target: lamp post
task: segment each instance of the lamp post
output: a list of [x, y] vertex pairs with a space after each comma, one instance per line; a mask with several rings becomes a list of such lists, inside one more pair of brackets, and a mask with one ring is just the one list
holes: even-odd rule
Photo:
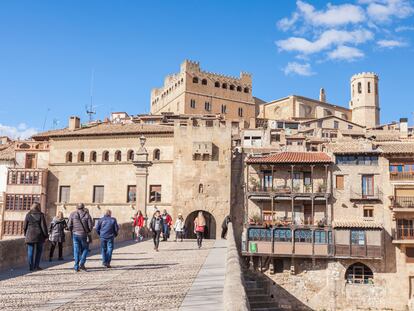
[[152, 162], [148, 160], [148, 152], [146, 148], [145, 149], [146, 138], [143, 134], [139, 139], [140, 143], [140, 148], [136, 154], [136, 158], [134, 159], [133, 163], [136, 168], [136, 209], [144, 212], [145, 218], [145, 224], [147, 221], [147, 191], [148, 185], [147, 187], [148, 177], [148, 167], [152, 166]]

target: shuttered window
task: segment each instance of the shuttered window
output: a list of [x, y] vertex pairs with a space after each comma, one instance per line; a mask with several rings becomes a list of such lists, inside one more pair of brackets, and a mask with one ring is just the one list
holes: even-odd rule
[[344, 175], [336, 175], [336, 189], [339, 190], [344, 190]]
[[60, 186], [60, 193], [59, 198], [60, 198], [59, 202], [64, 203], [68, 203], [70, 200], [70, 186]]
[[94, 186], [93, 191], [93, 203], [103, 203], [104, 201], [104, 186]]

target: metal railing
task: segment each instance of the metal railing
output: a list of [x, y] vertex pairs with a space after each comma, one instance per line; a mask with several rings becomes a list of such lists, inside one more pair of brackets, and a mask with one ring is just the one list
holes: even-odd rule
[[403, 180], [414, 181], [414, 172], [390, 172], [390, 180], [396, 180], [401, 181]]
[[350, 199], [353, 200], [381, 200], [383, 195], [382, 191], [379, 187], [375, 187], [371, 190], [367, 190], [351, 188], [350, 191]]
[[394, 239], [399, 240], [410, 240], [414, 239], [414, 227], [397, 227], [394, 232]]
[[[264, 192], [268, 193], [273, 192], [279, 194], [303, 194], [310, 193], [308, 194], [317, 193], [328, 193], [328, 187], [323, 184], [321, 185], [314, 185], [313, 191], [311, 185], [302, 185], [302, 181], [300, 181], [301, 185], [293, 186], [293, 188], [289, 185], [283, 186], [277, 185], [273, 186], [255, 185], [249, 185], [249, 192]], [[287, 183], [290, 184], [290, 182], [288, 179]]]
[[397, 196], [393, 199], [392, 204], [393, 208], [414, 208], [414, 196]]

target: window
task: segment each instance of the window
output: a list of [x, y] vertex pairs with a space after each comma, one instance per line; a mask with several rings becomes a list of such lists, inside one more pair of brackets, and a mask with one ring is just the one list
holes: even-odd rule
[[190, 102], [190, 107], [194, 109], [196, 107], [196, 103], [195, 99], [191, 99]]
[[161, 185], [150, 185], [150, 195], [149, 202], [161, 202]]
[[66, 163], [71, 163], [72, 161], [72, 152], [67, 152], [66, 155], [65, 159]]
[[244, 89], [244, 93], [249, 93], [249, 88], [245, 87]]
[[27, 155], [26, 153], [25, 164], [25, 168], [31, 169], [36, 168], [36, 154], [34, 154], [28, 153]]
[[227, 89], [227, 83], [223, 83], [222, 86], [223, 89]]
[[406, 256], [406, 262], [413, 263], [414, 261], [414, 247], [406, 247], [406, 252], [405, 250]]
[[332, 232], [328, 231], [320, 230], [315, 230], [314, 233], [314, 243], [317, 244], [331, 244], [332, 242]]
[[303, 183], [305, 187], [310, 187], [312, 183], [311, 173], [309, 172], [304, 172], [303, 175]]
[[338, 121], [334, 121], [334, 129], [338, 129], [339, 127], [339, 122]]
[[362, 92], [362, 86], [361, 82], [358, 82], [358, 93], [361, 94]]
[[375, 95], [378, 95], [378, 83], [375, 83]]
[[373, 218], [374, 216], [374, 210], [372, 206], [366, 206], [368, 207], [364, 207], [363, 212], [363, 217], [366, 218]]
[[108, 151], [104, 151], [102, 155], [102, 162], [108, 162], [109, 160], [109, 153]]
[[348, 129], [350, 130], [354, 128], [353, 127], [352, 125], [348, 125]]
[[310, 230], [295, 230], [294, 234], [295, 240], [295, 242], [311, 243], [312, 241], [312, 231]]
[[66, 203], [70, 202], [70, 186], [60, 186], [59, 195], [59, 202], [62, 203]]
[[198, 77], [193, 77], [193, 81], [192, 79], [193, 83], [198, 83]]
[[96, 162], [97, 160], [97, 153], [94, 151], [93, 150], [90, 154], [90, 162]]
[[322, 128], [323, 124], [323, 121], [321, 120], [320, 119], [317, 123], [317, 127], [320, 128]]
[[243, 108], [239, 107], [238, 110], [238, 115], [239, 117], [243, 117]]
[[155, 149], [153, 153], [153, 159], [156, 160], [160, 160], [160, 151], [159, 149]]
[[114, 157], [114, 161], [117, 162], [121, 162], [122, 158], [122, 156], [121, 151], [117, 150], [115, 153]]
[[367, 92], [370, 93], [371, 93], [371, 85], [369, 81], [367, 84]]
[[373, 273], [371, 269], [365, 265], [361, 263], [356, 263], [352, 265], [346, 270], [345, 277], [347, 283], [352, 284], [372, 284], [373, 282]]
[[361, 230], [351, 230], [351, 244], [354, 245], [365, 245], [365, 231]]
[[206, 79], [202, 79], [202, 85], [207, 85], [207, 80]]
[[237, 91], [240, 92], [242, 91], [242, 87], [241, 86], [237, 86]]
[[230, 87], [230, 90], [235, 90], [235, 86], [234, 85], [230, 85], [229, 89]]
[[207, 111], [211, 111], [211, 104], [209, 102], [205, 102], [205, 110]]
[[132, 150], [128, 150], [127, 155], [127, 161], [133, 161], [134, 159], [134, 151]]
[[103, 203], [104, 201], [104, 186], [94, 186], [93, 189], [93, 203]]
[[272, 172], [268, 170], [264, 170], [266, 171], [262, 171], [262, 184], [263, 190], [267, 190], [272, 188], [272, 178], [273, 180]]
[[292, 233], [290, 229], [275, 229], [274, 232], [274, 241], [281, 242], [291, 242], [292, 240]]
[[336, 189], [339, 190], [344, 190], [344, 175], [336, 175]]
[[287, 143], [285, 144], [289, 145], [293, 145], [292, 141], [289, 140], [285, 142]]
[[358, 155], [348, 155], [344, 156], [338, 155], [336, 157], [336, 164], [341, 165], [366, 165], [377, 166], [378, 164], [378, 156]]
[[365, 197], [373, 196], [374, 194], [374, 176], [372, 175], [362, 175], [361, 179], [362, 183], [362, 196]]
[[226, 114], [226, 109], [227, 111], [226, 106], [227, 105], [222, 105], [221, 108], [221, 112], [222, 114]]
[[215, 87], [219, 88], [220, 87], [220, 83], [219, 82], [215, 82]]
[[36, 202], [40, 203], [40, 195], [24, 194], [6, 194], [6, 199], [5, 206], [6, 210], [29, 210], [32, 204]]
[[129, 203], [136, 202], [136, 185], [128, 185], [127, 190], [127, 202]]
[[23, 221], [4, 221], [3, 226], [3, 234], [6, 235], [13, 235], [15, 236], [22, 235], [24, 234]]
[[84, 162], [84, 157], [85, 159], [84, 152], [80, 151], [78, 154], [78, 157], [77, 161], [80, 162]]
[[204, 188], [203, 184], [200, 183], [198, 189], [198, 193], [202, 194], [204, 192]]
[[276, 134], [272, 133], [271, 136], [271, 143], [274, 142], [280, 142], [280, 134]]

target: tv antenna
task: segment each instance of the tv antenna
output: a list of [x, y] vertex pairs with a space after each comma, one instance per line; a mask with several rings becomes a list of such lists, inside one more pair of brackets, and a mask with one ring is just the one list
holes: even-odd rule
[[94, 69], [92, 69], [91, 77], [90, 92], [90, 101], [89, 108], [87, 104], [85, 107], [86, 111], [86, 113], [89, 117], [89, 122], [90, 124], [93, 120], [93, 116], [96, 115], [96, 109], [95, 111], [96, 106], [93, 105], [93, 94], [94, 76]]

